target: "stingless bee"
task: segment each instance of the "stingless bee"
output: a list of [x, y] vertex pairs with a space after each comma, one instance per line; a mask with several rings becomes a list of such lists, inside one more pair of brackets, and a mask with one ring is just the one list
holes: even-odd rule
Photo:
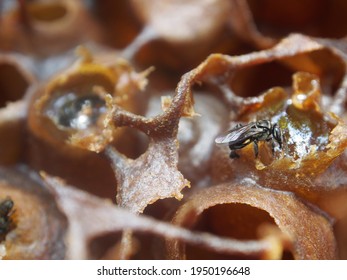
[[0, 234], [4, 234], [8, 232], [11, 224], [11, 215], [14, 204], [14, 203], [10, 198], [6, 198], [6, 199], [0, 202]]
[[255, 157], [259, 156], [258, 155], [258, 141], [264, 141], [271, 142], [272, 147], [272, 151], [274, 152], [275, 142], [277, 142], [281, 150], [282, 147], [282, 134], [281, 130], [277, 124], [273, 124], [268, 120], [259, 120], [261, 121], [252, 122], [245, 125], [239, 124], [225, 134], [220, 136], [215, 139], [215, 143], [218, 145], [228, 145], [231, 151], [230, 154], [230, 158], [240, 158], [236, 151], [252, 143], [254, 148]]

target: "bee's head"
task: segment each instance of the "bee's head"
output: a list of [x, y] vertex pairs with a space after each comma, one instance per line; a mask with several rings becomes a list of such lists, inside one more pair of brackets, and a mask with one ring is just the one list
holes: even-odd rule
[[3, 201], [2, 201], [0, 205], [1, 210], [0, 212], [2, 212], [9, 213], [13, 207], [14, 205], [13, 201], [11, 199], [7, 199]]
[[277, 143], [279, 144], [280, 148], [282, 148], [282, 134], [281, 130], [278, 126], [277, 124], [274, 124], [272, 128], [272, 134]]

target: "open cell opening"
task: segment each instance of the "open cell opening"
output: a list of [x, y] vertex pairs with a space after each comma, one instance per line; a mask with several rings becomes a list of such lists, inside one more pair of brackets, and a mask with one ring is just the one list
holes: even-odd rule
[[257, 27], [263, 34], [276, 37], [282, 37], [292, 33], [302, 33], [310, 36], [334, 38], [341, 38], [347, 35], [347, 20], [345, 13], [347, 6], [347, 2], [344, 0], [300, 0], [288, 1], [289, 5], [284, 4], [283, 1], [269, 0], [248, 0], [249, 5]]
[[[269, 225], [276, 226], [274, 219], [265, 211], [245, 204], [238, 204], [223, 204], [217, 205], [206, 210], [199, 216], [199, 219], [193, 227], [192, 230], [196, 231], [207, 232], [222, 237], [236, 239], [241, 241], [254, 240], [259, 240], [259, 231], [262, 226]], [[242, 255], [230, 255], [212, 252], [203, 248], [189, 245], [186, 245], [186, 253], [187, 259], [254, 259], [258, 256]], [[293, 259], [292, 253], [288, 251], [283, 251], [283, 258], [288, 259]]]
[[0, 108], [5, 107], [8, 102], [13, 102], [21, 99], [24, 95], [29, 85], [29, 83], [27, 80], [14, 65], [7, 63], [2, 63], [0, 66]]
[[289, 58], [285, 58], [275, 61], [238, 69], [231, 74], [228, 85], [235, 95], [243, 97], [250, 97], [257, 96], [271, 88], [275, 87], [292, 88], [293, 74], [297, 72], [306, 72], [317, 75], [320, 80], [320, 84], [323, 93], [331, 97], [341, 85], [342, 80], [345, 74], [345, 67], [343, 61], [329, 50], [325, 49], [314, 51], [308, 53], [300, 54]]
[[52, 22], [57, 21], [63, 18], [67, 15], [67, 10], [65, 6], [59, 3], [36, 3], [38, 4], [33, 3], [35, 4], [28, 5], [28, 11], [30, 16], [33, 20], [45, 22]]
[[237, 96], [246, 97], [258, 96], [263, 92], [275, 86], [288, 87], [292, 84], [292, 76], [294, 73], [294, 71], [278, 62], [271, 62], [244, 68], [238, 69], [232, 74], [229, 85], [232, 90]]

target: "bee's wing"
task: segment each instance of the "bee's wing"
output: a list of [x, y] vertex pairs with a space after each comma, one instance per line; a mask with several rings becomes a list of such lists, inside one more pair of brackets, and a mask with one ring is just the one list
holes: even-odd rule
[[215, 139], [215, 143], [218, 145], [226, 145], [233, 144], [237, 142], [243, 141], [247, 138], [249, 137], [249, 132], [253, 124], [249, 124], [244, 126], [234, 128], [230, 130], [225, 134], [219, 136]]

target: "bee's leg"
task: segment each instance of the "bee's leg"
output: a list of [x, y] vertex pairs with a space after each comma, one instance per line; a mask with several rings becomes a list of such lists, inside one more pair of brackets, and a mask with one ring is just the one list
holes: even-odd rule
[[272, 152], [274, 155], [275, 151], [275, 144], [273, 140], [271, 140], [271, 146]]
[[255, 140], [254, 139], [253, 145], [255, 156], [256, 159], [258, 156], [258, 142]]
[[230, 154], [229, 155], [230, 158], [233, 159], [241, 157], [236, 153], [236, 151], [235, 150], [231, 150]]
[[269, 138], [265, 140], [268, 142], [270, 142], [271, 146], [272, 153], [274, 156], [275, 150], [275, 142], [273, 138], [269, 137]]

